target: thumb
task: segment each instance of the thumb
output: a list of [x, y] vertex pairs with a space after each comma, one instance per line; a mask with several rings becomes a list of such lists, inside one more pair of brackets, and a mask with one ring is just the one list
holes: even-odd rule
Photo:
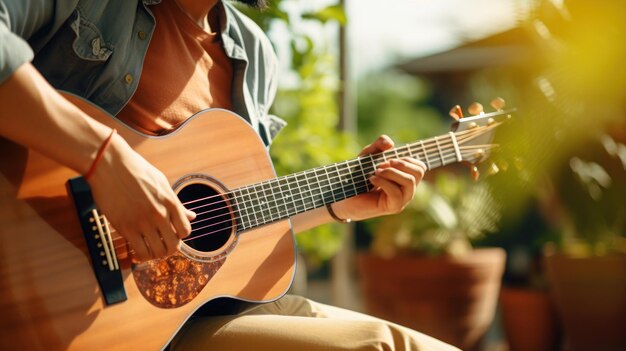
[[192, 211], [185, 209], [185, 214], [188, 220], [191, 221], [195, 219], [196, 217], [196, 213]]

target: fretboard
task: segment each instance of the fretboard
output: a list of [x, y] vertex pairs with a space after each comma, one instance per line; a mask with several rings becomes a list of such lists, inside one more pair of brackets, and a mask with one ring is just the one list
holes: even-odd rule
[[390, 150], [324, 166], [235, 189], [229, 195], [235, 206], [235, 216], [239, 232], [277, 221], [370, 191], [373, 187], [369, 180], [378, 165], [395, 158], [412, 157], [424, 162], [429, 170], [460, 161], [461, 155], [454, 133], [448, 134], [409, 144]]

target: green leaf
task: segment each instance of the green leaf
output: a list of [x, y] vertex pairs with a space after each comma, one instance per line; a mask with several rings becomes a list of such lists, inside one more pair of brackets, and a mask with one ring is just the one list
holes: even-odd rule
[[335, 4], [322, 9], [316, 12], [304, 13], [302, 16], [303, 19], [317, 20], [323, 23], [330, 21], [335, 21], [344, 26], [347, 22], [347, 18], [344, 10], [340, 4]]

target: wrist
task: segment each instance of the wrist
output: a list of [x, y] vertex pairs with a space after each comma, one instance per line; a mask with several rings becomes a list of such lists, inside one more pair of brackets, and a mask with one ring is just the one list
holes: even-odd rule
[[110, 133], [102, 143], [98, 149], [92, 161], [90, 166], [84, 175], [85, 180], [89, 180], [93, 175], [97, 169], [114, 138], [117, 133], [117, 129], [111, 129]]
[[[125, 153], [129, 147], [123, 138], [119, 134], [111, 132], [112, 134], [111, 139], [108, 146], [103, 150], [101, 159], [94, 169], [91, 177], [84, 178], [90, 184], [101, 182], [104, 178], [109, 177], [113, 174], [120, 171], [119, 167], [123, 165], [125, 157], [124, 158]], [[92, 156], [92, 162], [94, 162], [96, 156]]]
[[333, 220], [334, 220], [341, 223], [349, 223], [353, 220], [348, 216], [346, 215], [342, 212], [338, 213], [333, 206], [333, 204], [327, 204], [326, 207], [329, 214]]

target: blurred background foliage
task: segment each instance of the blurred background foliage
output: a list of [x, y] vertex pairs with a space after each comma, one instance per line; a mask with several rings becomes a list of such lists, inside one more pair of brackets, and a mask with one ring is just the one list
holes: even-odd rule
[[[338, 60], [328, 39], [324, 41], [316, 40], [318, 33], [330, 30], [346, 23], [345, 13], [338, 4], [322, 6], [295, 0], [270, 0], [268, 9], [261, 11], [244, 7], [239, 7], [260, 25], [269, 36], [276, 48], [290, 48], [286, 56], [290, 58], [289, 66], [290, 84], [280, 86], [271, 112], [287, 121], [288, 125], [283, 129], [269, 150], [278, 176], [286, 175], [339, 161], [355, 157], [359, 150], [355, 137], [338, 131], [337, 127], [339, 120], [338, 95], [339, 88], [338, 73]], [[342, 232], [336, 223], [315, 228], [305, 233], [299, 233], [296, 238], [299, 247], [313, 268], [331, 258], [339, 249], [343, 241]], [[278, 35], [273, 35], [275, 27], [279, 27]], [[289, 35], [282, 35], [286, 31]]]
[[626, 166], [619, 150], [623, 147], [626, 116], [626, 74], [623, 61], [626, 56], [626, 25], [619, 19], [626, 8], [624, 1], [593, 3], [581, 1], [567, 1], [566, 6], [556, 7], [551, 1], [538, 1], [534, 13], [522, 25], [531, 36], [541, 64], [524, 67], [515, 71], [501, 69], [476, 75], [473, 85], [477, 97], [496, 93], [507, 96], [518, 106], [520, 118], [500, 136], [503, 146], [500, 161], [513, 166], [491, 181], [508, 210], [507, 218], [517, 225], [524, 214], [539, 211], [544, 220], [544, 228], [535, 228], [549, 237], [558, 232], [557, 244], [564, 252], [582, 242], [589, 252], [603, 253], [624, 251], [621, 242], [626, 234], [626, 201], [623, 190], [626, 183]]
[[[282, 131], [271, 149], [278, 175], [282, 175], [353, 157], [361, 147], [383, 132], [402, 143], [447, 132], [450, 119], [442, 113], [452, 106], [442, 106], [441, 101], [455, 101], [466, 107], [473, 99], [484, 103], [499, 95], [519, 110], [511, 124], [496, 133], [500, 151], [492, 160], [501, 172], [486, 178], [490, 191], [501, 206], [500, 235], [485, 237], [481, 244], [502, 246], [512, 251], [521, 246], [526, 256], [540, 255], [545, 242], [555, 242], [562, 251], [585, 242], [583, 252], [619, 252], [625, 231], [624, 164], [626, 75], [623, 62], [626, 57], [626, 24], [622, 19], [626, 4], [622, 1], [605, 2], [530, 0], [532, 10], [520, 18], [517, 28], [525, 36], [524, 48], [529, 50], [529, 56], [512, 64], [504, 63], [469, 71], [452, 72], [450, 84], [435, 82], [428, 76], [408, 72], [395, 65], [365, 74], [357, 83], [358, 135], [352, 136], [337, 132], [338, 114], [337, 95], [339, 87], [335, 42], [327, 38], [323, 41], [315, 40], [320, 32], [346, 23], [346, 16], [337, 3], [322, 6], [297, 0], [271, 0], [269, 10], [261, 11], [243, 9], [269, 33], [272, 40], [288, 40], [290, 71], [297, 77], [292, 85], [280, 89], [273, 112], [288, 121], [289, 126]], [[300, 246], [315, 262], [327, 259], [339, 248], [341, 231], [331, 225], [297, 237]], [[272, 36], [272, 26], [281, 26], [290, 34]]]

